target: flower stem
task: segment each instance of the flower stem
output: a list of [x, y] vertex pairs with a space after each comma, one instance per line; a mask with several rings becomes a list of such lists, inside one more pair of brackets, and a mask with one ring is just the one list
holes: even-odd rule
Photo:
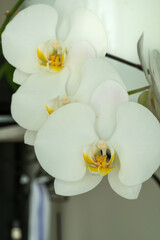
[[128, 90], [128, 95], [137, 94], [135, 93], [141, 92], [150, 88], [150, 86], [147, 86], [140, 88], [129, 91]]
[[6, 17], [6, 18], [3, 23], [1, 27], [0, 28], [0, 40], [1, 38], [2, 32], [3, 32], [6, 26], [9, 22], [13, 16], [16, 11], [24, 1], [25, 0], [18, 0], [17, 2], [9, 12]]
[[160, 188], [160, 178], [157, 178], [159, 177], [155, 174], [154, 173], [152, 177], [158, 185]]
[[142, 66], [138, 64], [136, 64], [132, 62], [126, 60], [116, 56], [106, 53], [106, 55], [105, 56], [112, 59], [120, 62], [135, 68], [139, 70], [143, 71]]

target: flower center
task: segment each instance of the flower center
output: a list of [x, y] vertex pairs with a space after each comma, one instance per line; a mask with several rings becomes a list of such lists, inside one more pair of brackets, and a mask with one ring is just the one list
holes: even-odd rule
[[40, 45], [37, 49], [38, 63], [39, 61], [40, 66], [47, 68], [48, 70], [55, 71], [55, 72], [59, 71], [64, 68], [64, 64], [66, 59], [67, 51], [64, 47], [63, 45], [64, 44], [57, 41], [48, 41]]
[[59, 96], [55, 98], [48, 102], [46, 106], [47, 111], [49, 114], [49, 115], [53, 113], [54, 111], [63, 106], [72, 102], [72, 98], [70, 97], [65, 96], [61, 97]]
[[108, 174], [114, 167], [115, 166], [112, 166], [114, 159], [114, 151], [112, 147], [108, 145], [107, 144], [107, 143], [103, 141], [99, 141], [98, 143], [93, 143], [90, 145], [89, 146], [87, 150], [87, 153], [83, 153], [83, 157], [86, 163], [86, 165], [89, 170], [92, 174], [99, 174], [102, 176], [104, 176]]

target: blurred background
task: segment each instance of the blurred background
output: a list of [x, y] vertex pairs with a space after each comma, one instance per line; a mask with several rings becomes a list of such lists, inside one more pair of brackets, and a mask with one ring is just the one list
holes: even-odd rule
[[[127, 200], [120, 197], [112, 191], [108, 183], [107, 177], [93, 190], [85, 194], [68, 198], [58, 196], [54, 193], [53, 184], [53, 179], [48, 176], [39, 165], [34, 153], [33, 147], [23, 144], [24, 129], [18, 127], [10, 115], [10, 108], [11, 96], [18, 87], [12, 83], [12, 75], [14, 70], [11, 66], [5, 74], [2, 67], [5, 62], [4, 58], [0, 55], [0, 159], [1, 163], [0, 170], [0, 185], [1, 189], [0, 200], [0, 240], [16, 239], [31, 240], [98, 240], [121, 240], [147, 240], [160, 238], [160, 190], [153, 178], [144, 183], [139, 196], [137, 200]], [[114, 64], [127, 86], [128, 90], [146, 86], [146, 81], [143, 73], [116, 61], [107, 59]], [[0, 5], [0, 26], [5, 18], [5, 12], [13, 7], [16, 2], [15, 0], [1, 0]], [[136, 101], [139, 94], [131, 95], [131, 100]], [[157, 175], [160, 176], [160, 171], [157, 171]]]

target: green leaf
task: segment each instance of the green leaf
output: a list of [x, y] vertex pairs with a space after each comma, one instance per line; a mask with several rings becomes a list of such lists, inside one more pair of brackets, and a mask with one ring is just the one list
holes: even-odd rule
[[11, 87], [13, 91], [16, 91], [18, 89], [19, 85], [17, 85], [17, 84], [13, 82], [13, 75], [15, 68], [9, 64], [8, 63], [6, 74], [5, 72], [6, 79], [8, 83]]

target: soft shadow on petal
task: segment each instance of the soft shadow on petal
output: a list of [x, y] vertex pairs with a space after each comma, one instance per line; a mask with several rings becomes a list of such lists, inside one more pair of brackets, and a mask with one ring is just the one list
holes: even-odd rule
[[149, 59], [150, 67], [150, 73], [152, 77], [152, 81], [154, 92], [154, 94], [158, 103], [160, 103], [160, 53], [156, 50], [152, 50], [154, 51], [151, 51]]
[[85, 162], [83, 158], [83, 147], [97, 140], [97, 136], [94, 130], [95, 116], [94, 112], [88, 105], [79, 103], [72, 103], [59, 108], [56, 112], [52, 113], [46, 122], [39, 131], [35, 143], [35, 151], [38, 159], [43, 168], [51, 175], [61, 180], [66, 181], [77, 181], [84, 177], [86, 171], [86, 167]]
[[26, 130], [24, 137], [24, 143], [29, 145], [34, 146], [34, 142], [35, 142], [37, 132], [33, 131]]
[[104, 56], [107, 50], [107, 38], [104, 27], [98, 17], [93, 13], [84, 8], [79, 8], [72, 12], [70, 16], [70, 27], [69, 32], [66, 39], [67, 46], [71, 46], [75, 43], [81, 40], [83, 41], [87, 41], [92, 44], [96, 51], [97, 55], [101, 57]]
[[30, 75], [31, 74], [27, 74], [17, 69], [15, 69], [13, 76], [13, 82], [18, 83], [16, 84], [22, 85], [25, 81]]
[[141, 184], [133, 186], [129, 186], [125, 185], [122, 183], [121, 182], [118, 175], [119, 171], [119, 167], [117, 165], [108, 175], [108, 180], [110, 185], [113, 190], [114, 191], [119, 195], [122, 197], [126, 198], [127, 199], [137, 199], [138, 196], [140, 192], [142, 184], [141, 186]]
[[92, 58], [96, 56], [95, 50], [94, 49], [90, 43], [83, 41], [75, 44], [74, 45], [69, 51], [67, 59], [65, 64], [70, 68], [70, 75], [69, 80], [67, 84], [67, 91], [68, 95], [73, 95], [79, 86], [79, 85], [81, 81], [81, 70], [83, 63], [85, 66], [87, 58]]
[[103, 177], [101, 176], [91, 175], [87, 169], [85, 176], [80, 180], [75, 182], [68, 182], [62, 181], [58, 179], [55, 179], [54, 185], [56, 194], [66, 196], [72, 196], [77, 195], [88, 192], [89, 191], [96, 187], [101, 181]]
[[128, 96], [127, 92], [120, 84], [115, 81], [109, 80], [108, 78], [108, 81], [103, 82], [94, 92], [91, 99], [91, 105], [95, 112], [97, 117], [96, 122], [96, 126], [97, 134], [99, 135], [100, 139], [107, 140], [113, 133], [116, 127], [116, 113], [119, 106], [123, 103], [128, 101]]
[[117, 125], [114, 133], [110, 140], [109, 140], [113, 147], [117, 153], [120, 161], [120, 166], [119, 177], [122, 183], [126, 185], [137, 185], [142, 183], [150, 178], [160, 165], [160, 149], [159, 145], [160, 139], [160, 125], [158, 121], [150, 111], [141, 105], [136, 103], [131, 102], [129, 103], [123, 103], [119, 108], [117, 112]]
[[46, 104], [47, 106], [48, 101], [58, 96], [65, 95], [65, 87], [66, 81], [68, 77], [68, 69], [67, 68], [57, 73], [51, 73], [43, 71], [30, 76], [26, 82], [22, 85], [12, 97], [11, 108], [12, 115], [15, 120], [18, 124], [26, 129], [33, 131], [37, 131], [41, 126], [48, 118], [48, 113], [46, 109]]
[[150, 85], [152, 84], [151, 81], [150, 75], [148, 74], [148, 70], [144, 59], [143, 46], [143, 41], [144, 35], [142, 34], [137, 44], [137, 47], [139, 59], [141, 63], [143, 70], [147, 80]]
[[75, 94], [75, 98], [78, 102], [79, 101], [86, 103], [89, 103], [91, 99], [91, 96], [95, 89], [103, 82], [109, 80], [113, 80], [120, 83], [124, 88], [125, 90], [126, 88], [118, 73], [114, 67], [113, 66], [113, 65], [108, 62], [107, 62], [106, 58], [91, 58], [93, 59], [88, 59], [84, 64], [82, 68], [81, 81], [81, 83], [76, 93]]
[[8, 62], [20, 70], [29, 73], [33, 73], [38, 71], [39, 67], [37, 55], [37, 49], [38, 45], [46, 41], [51, 39], [56, 40], [56, 29], [58, 17], [56, 10], [52, 7], [48, 5], [38, 4], [29, 7], [19, 12], [14, 18], [7, 26], [2, 35], [2, 45], [3, 53]]

